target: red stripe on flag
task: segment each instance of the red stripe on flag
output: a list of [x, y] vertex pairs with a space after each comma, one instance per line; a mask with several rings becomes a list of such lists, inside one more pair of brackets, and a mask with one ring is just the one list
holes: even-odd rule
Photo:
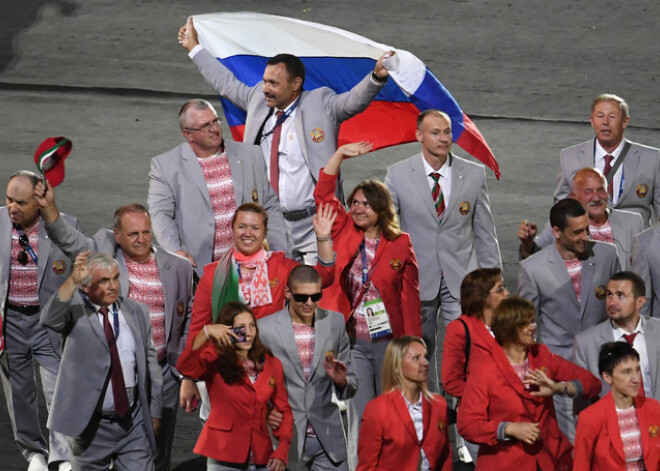
[[499, 166], [490, 148], [476, 126], [464, 112], [463, 116], [465, 129], [461, 136], [456, 140], [456, 144], [469, 153], [478, 159], [491, 169], [499, 181], [500, 176]]

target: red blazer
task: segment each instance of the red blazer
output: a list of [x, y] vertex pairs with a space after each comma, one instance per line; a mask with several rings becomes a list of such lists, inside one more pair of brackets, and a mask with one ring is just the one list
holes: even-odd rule
[[[625, 457], [618, 420], [611, 391], [596, 403], [584, 410], [579, 416], [575, 442], [575, 448], [574, 471], [590, 470], [597, 471], [626, 471]], [[640, 428], [645, 467], [647, 471], [660, 471], [660, 403], [652, 398], [636, 397], [634, 403]]]
[[[537, 471], [537, 465], [544, 471], [569, 470], [572, 465], [570, 441], [559, 431], [552, 396], [547, 398], [532, 396], [524, 387], [501, 347], [497, 344], [492, 350], [491, 357], [473, 365], [463, 393], [461, 406], [458, 410], [458, 426], [460, 434], [466, 439], [480, 445], [476, 470], [496, 470]], [[528, 348], [529, 368], [544, 370], [549, 377], [556, 381], [580, 380], [583, 388], [583, 395], [592, 398], [597, 396], [601, 388], [601, 382], [588, 371], [579, 367], [557, 355], [551, 353], [545, 345], [538, 344]], [[502, 422], [539, 422], [543, 438], [530, 446], [514, 439], [499, 442], [497, 436], [498, 428]]]
[[[406, 335], [421, 336], [421, 304], [419, 292], [418, 269], [416, 257], [408, 234], [404, 233], [392, 242], [381, 236], [375, 256], [371, 280], [379, 292], [389, 316], [394, 338]], [[352, 219], [335, 195], [336, 175], [328, 175], [322, 170], [314, 192], [315, 204], [328, 203], [333, 205], [337, 216], [332, 229], [333, 247], [337, 255], [335, 266], [335, 276], [334, 283], [324, 291], [320, 306], [327, 309], [343, 313], [348, 322], [350, 314], [351, 304], [344, 288], [344, 278], [364, 238], [364, 232], [355, 226]]]
[[[186, 347], [178, 359], [177, 368], [185, 376], [205, 380], [211, 404], [211, 411], [195, 446], [194, 452], [217, 460], [232, 463], [246, 463], [251, 448], [255, 464], [264, 466], [271, 457], [278, 458], [286, 463], [293, 433], [293, 416], [288, 400], [281, 361], [268, 354], [262, 371], [253, 385], [246, 375], [241, 382], [230, 385], [226, 384], [219, 373], [217, 353], [213, 345], [209, 342], [197, 351]], [[283, 422], [274, 434], [279, 440], [279, 445], [274, 452], [266, 423], [269, 402], [283, 414]]]
[[[446, 328], [441, 368], [443, 389], [451, 395], [458, 398], [462, 397], [466, 381], [465, 368], [465, 350], [466, 338], [464, 325], [458, 320], [453, 320]], [[470, 374], [470, 365], [480, 364], [485, 357], [488, 361], [492, 348], [498, 344], [484, 323], [475, 317], [463, 315], [459, 318], [464, 320], [467, 324], [471, 339], [470, 356], [467, 373]]]
[[423, 439], [419, 441], [403, 396], [399, 390], [384, 393], [368, 403], [363, 414], [359, 437], [357, 471], [378, 470], [417, 471], [420, 450], [423, 449], [429, 461], [431, 470], [451, 471], [453, 467], [446, 414], [447, 410], [446, 400], [438, 395], [434, 395], [431, 401], [424, 398], [422, 402], [423, 430]]
[[[285, 257], [284, 252], [272, 252], [267, 262], [269, 280], [273, 302], [267, 305], [254, 307], [252, 308], [256, 318], [259, 319], [283, 309], [285, 304], [284, 290], [290, 273], [300, 263]], [[212, 308], [211, 304], [213, 282], [216, 270], [221, 260], [205, 266], [194, 296], [191, 318], [186, 346], [191, 346], [195, 337], [204, 326], [212, 323]], [[325, 267], [317, 264], [317, 270], [323, 279], [323, 286], [330, 286], [334, 280], [334, 267]], [[229, 263], [234, 263], [232, 256]]]

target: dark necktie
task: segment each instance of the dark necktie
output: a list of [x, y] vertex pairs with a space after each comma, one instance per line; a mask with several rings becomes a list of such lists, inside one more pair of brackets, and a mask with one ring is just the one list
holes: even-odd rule
[[[605, 165], [603, 171], [604, 176], [607, 177], [609, 172], [612, 168], [611, 163], [613, 159], [613, 156], [608, 154], [604, 157], [605, 159]], [[608, 187], [608, 192], [610, 196], [610, 197], [613, 201], [613, 192], [614, 180], [613, 177]]]
[[105, 336], [109, 346], [111, 363], [111, 382], [114, 400], [115, 414], [123, 418], [129, 411], [129, 403], [120, 360], [116, 344], [116, 340], [109, 319], [109, 311], [107, 307], [102, 307], [98, 310], [103, 316], [103, 327]]
[[440, 173], [435, 172], [430, 175], [434, 181], [434, 185], [432, 189], [432, 196], [438, 217], [441, 222], [442, 219], [442, 215], [445, 209], [444, 195], [443, 195], [441, 187], [439, 183]]
[[270, 152], [270, 181], [276, 195], [279, 197], [279, 147], [282, 128], [282, 123], [278, 119], [285, 113], [282, 111], [276, 111], [276, 125], [273, 131], [273, 134]]
[[[637, 332], [630, 334], [623, 334], [623, 336], [627, 343], [633, 346], [634, 340], [637, 335]], [[640, 398], [645, 396], [643, 380], [643, 375], [640, 375], [640, 389], [639, 394]]]

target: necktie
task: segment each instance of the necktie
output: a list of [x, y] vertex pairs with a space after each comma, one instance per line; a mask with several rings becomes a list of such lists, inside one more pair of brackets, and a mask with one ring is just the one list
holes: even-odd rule
[[432, 191], [432, 196], [438, 217], [441, 222], [442, 219], [442, 215], [445, 209], [444, 195], [443, 195], [441, 187], [439, 183], [440, 173], [435, 172], [430, 175], [434, 181], [434, 185]]
[[[273, 135], [270, 152], [270, 181], [276, 195], [279, 197], [279, 148], [282, 124], [280, 121], [275, 127], [273, 131]], [[277, 111], [276, 114], [277, 122], [284, 113], [283, 111]]]
[[[623, 334], [623, 336], [627, 343], [633, 346], [634, 340], [637, 335], [637, 332], [630, 334]], [[641, 375], [640, 378], [640, 388], [639, 395], [640, 397], [644, 397], [645, 395], [643, 381], [643, 375]]]
[[[607, 177], [611, 169], [612, 168], [611, 163], [613, 159], [613, 156], [608, 154], [604, 157], [605, 159], [605, 165], [603, 171], [604, 176]], [[613, 192], [614, 180], [613, 178], [608, 186], [608, 192], [610, 196], [610, 197], [613, 201]]]
[[107, 307], [102, 307], [98, 310], [103, 316], [103, 323], [104, 333], [109, 346], [111, 363], [111, 382], [114, 400], [115, 412], [118, 416], [123, 417], [129, 412], [129, 404], [120, 360], [116, 344], [116, 340], [109, 320], [109, 311]]

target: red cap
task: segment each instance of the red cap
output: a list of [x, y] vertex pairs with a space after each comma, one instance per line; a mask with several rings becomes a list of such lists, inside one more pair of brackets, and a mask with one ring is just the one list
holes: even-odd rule
[[72, 142], [68, 139], [64, 137], [48, 137], [39, 146], [34, 155], [34, 160], [39, 170], [53, 187], [58, 186], [64, 179], [65, 174], [64, 161], [68, 156], [72, 149]]

